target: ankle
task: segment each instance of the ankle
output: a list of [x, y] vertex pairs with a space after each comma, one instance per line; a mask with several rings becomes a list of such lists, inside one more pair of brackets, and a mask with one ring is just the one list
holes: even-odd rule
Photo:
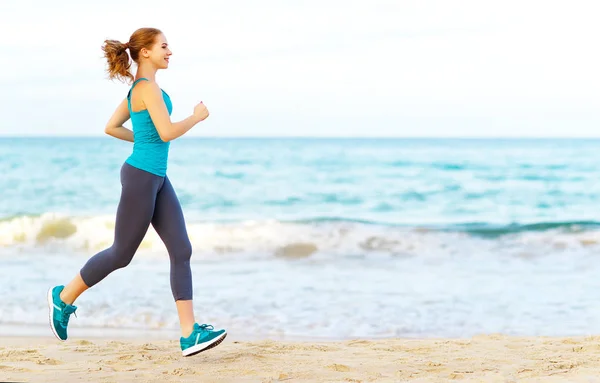
[[68, 294], [65, 294], [65, 290], [64, 289], [60, 292], [59, 297], [59, 299], [64, 303], [68, 305], [72, 305], [74, 301], [75, 300], [69, 299], [71, 298], [66, 295]]
[[192, 324], [188, 326], [182, 326], [181, 329], [182, 337], [186, 338], [190, 336], [193, 333], [194, 329], [194, 325]]

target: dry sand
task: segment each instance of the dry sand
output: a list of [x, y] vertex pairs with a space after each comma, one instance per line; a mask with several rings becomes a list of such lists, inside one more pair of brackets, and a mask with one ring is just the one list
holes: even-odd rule
[[88, 340], [70, 340], [64, 343], [48, 338], [0, 338], [0, 382], [260, 382], [441, 382], [452, 381], [485, 382], [600, 382], [600, 337], [571, 338], [513, 337], [491, 335], [457, 340], [434, 339], [418, 340], [395, 339], [370, 341], [360, 340], [337, 342], [239, 341], [227, 340], [218, 347], [189, 358], [182, 358], [176, 341]]

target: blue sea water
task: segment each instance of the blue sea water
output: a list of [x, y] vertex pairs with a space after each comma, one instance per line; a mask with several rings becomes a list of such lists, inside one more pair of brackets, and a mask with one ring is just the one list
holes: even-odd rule
[[[192, 263], [197, 311], [200, 322], [209, 321], [242, 335], [287, 337], [302, 336], [330, 338], [405, 336], [467, 336], [487, 332], [533, 335], [574, 335], [600, 332], [600, 262], [598, 256], [600, 248], [600, 140], [580, 139], [422, 139], [184, 138], [172, 142], [168, 174], [181, 201], [194, 251]], [[132, 144], [106, 137], [98, 138], [0, 138], [0, 287], [9, 301], [0, 307], [0, 328], [46, 325], [45, 296], [47, 286], [68, 282], [89, 257], [112, 243], [115, 214], [120, 192], [119, 170]], [[113, 274], [81, 297], [74, 330], [124, 328], [175, 331], [178, 323], [169, 288], [169, 263], [163, 244], [151, 228], [131, 266]]]

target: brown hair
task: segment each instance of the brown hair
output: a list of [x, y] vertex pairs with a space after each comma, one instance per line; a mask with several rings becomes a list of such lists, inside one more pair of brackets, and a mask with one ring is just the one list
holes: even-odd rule
[[105, 40], [102, 49], [104, 52], [104, 57], [107, 59], [108, 65], [107, 71], [110, 79], [116, 78], [124, 82], [132, 82], [134, 78], [133, 74], [129, 70], [131, 66], [130, 57], [127, 51], [128, 48], [133, 62], [139, 63], [139, 53], [142, 48], [150, 48], [155, 42], [155, 37], [163, 32], [155, 28], [140, 28], [132, 34], [128, 42], [122, 43], [117, 40]]

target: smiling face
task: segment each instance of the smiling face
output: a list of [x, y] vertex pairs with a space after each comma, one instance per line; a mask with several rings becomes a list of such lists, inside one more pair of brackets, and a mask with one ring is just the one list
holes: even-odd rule
[[157, 35], [156, 34], [154, 42], [149, 48], [143, 48], [140, 53], [143, 58], [151, 63], [155, 68], [160, 69], [167, 69], [169, 64], [169, 59], [172, 53], [168, 46], [168, 43], [164, 34], [161, 33]]

